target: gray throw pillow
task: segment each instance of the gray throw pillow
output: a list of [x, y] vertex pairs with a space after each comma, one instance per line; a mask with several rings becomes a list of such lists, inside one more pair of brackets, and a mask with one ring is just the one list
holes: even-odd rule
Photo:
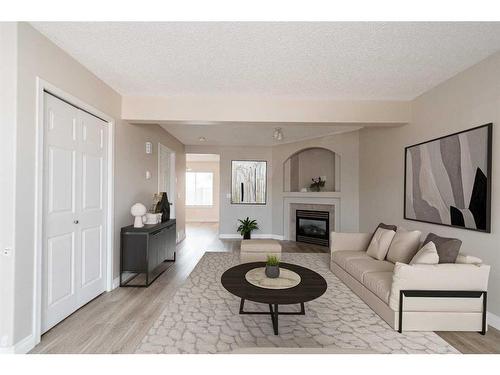
[[388, 230], [392, 230], [396, 232], [397, 230], [397, 226], [395, 225], [389, 225], [382, 223], [380, 223], [377, 228], [377, 229], [380, 228], [386, 229]]
[[439, 263], [455, 263], [458, 256], [462, 241], [458, 239], [454, 238], [448, 238], [439, 236], [433, 233], [429, 233], [424, 242], [423, 246], [432, 241], [435, 245], [439, 256]]

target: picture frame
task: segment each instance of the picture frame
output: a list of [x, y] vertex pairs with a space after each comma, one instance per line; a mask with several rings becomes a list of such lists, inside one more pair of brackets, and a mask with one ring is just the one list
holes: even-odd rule
[[405, 147], [404, 154], [404, 219], [414, 221], [482, 232], [491, 233], [491, 192], [492, 170], [492, 141], [493, 123], [486, 124]]
[[231, 160], [231, 204], [246, 205], [267, 205], [267, 160]]

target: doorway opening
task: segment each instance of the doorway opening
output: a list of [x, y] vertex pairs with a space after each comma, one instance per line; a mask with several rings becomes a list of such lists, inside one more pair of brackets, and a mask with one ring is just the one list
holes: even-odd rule
[[202, 224], [218, 231], [219, 230], [220, 210], [220, 156], [217, 154], [186, 154], [186, 222], [191, 224], [191, 227]]
[[[170, 218], [176, 218], [176, 156], [175, 152], [162, 144], [158, 142], [158, 192], [166, 192], [171, 206], [170, 209]], [[177, 234], [177, 240], [179, 240], [179, 234]]]

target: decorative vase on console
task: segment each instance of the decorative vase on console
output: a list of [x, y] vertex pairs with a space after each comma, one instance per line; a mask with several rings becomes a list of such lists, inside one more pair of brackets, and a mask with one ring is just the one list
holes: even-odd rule
[[144, 226], [145, 216], [147, 212], [146, 208], [143, 204], [139, 203], [135, 203], [131, 208], [131, 213], [133, 217], [134, 215], [134, 228], [141, 228]]
[[157, 203], [154, 212], [156, 213], [160, 213], [162, 214], [161, 218], [161, 222], [165, 222], [169, 220], [170, 218], [170, 202], [168, 201], [168, 197], [166, 192], [161, 192], [156, 195], [155, 193], [155, 198], [154, 198]]

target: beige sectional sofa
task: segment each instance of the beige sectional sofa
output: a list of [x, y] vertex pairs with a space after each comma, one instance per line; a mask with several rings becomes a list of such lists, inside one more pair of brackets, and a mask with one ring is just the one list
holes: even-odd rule
[[[481, 259], [463, 255], [458, 256], [456, 263], [450, 264], [413, 264], [395, 263], [385, 260], [377, 260], [367, 255], [366, 250], [373, 234], [369, 233], [337, 233], [333, 232], [331, 236], [331, 270], [355, 293], [394, 329], [421, 331], [478, 331], [484, 333], [486, 329], [486, 295], [490, 266], [482, 264]], [[401, 310], [402, 326], [399, 326], [400, 314], [400, 295], [405, 294]]]

